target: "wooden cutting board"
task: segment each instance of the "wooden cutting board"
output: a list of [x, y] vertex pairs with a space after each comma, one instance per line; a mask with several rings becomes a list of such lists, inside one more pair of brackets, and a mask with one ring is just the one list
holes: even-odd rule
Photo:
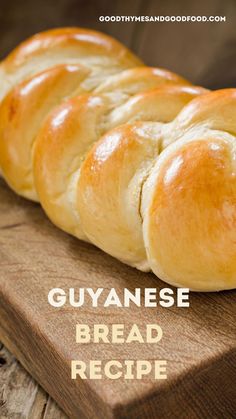
[[[52, 287], [70, 288], [91, 287], [95, 289], [99, 287], [109, 290], [114, 287], [121, 296], [124, 288], [152, 287], [160, 289], [166, 285], [151, 274], [143, 274], [120, 263], [89, 244], [83, 243], [63, 233], [50, 223], [39, 206], [17, 197], [0, 180], [0, 283], [1, 299], [0, 310], [1, 322], [0, 337], [2, 341], [32, 375], [57, 402], [71, 418], [130, 418], [134, 419], [171, 418], [236, 418], [236, 291], [202, 294], [195, 293], [190, 295], [190, 308], [106, 308], [102, 307], [93, 308], [88, 304], [80, 308], [73, 308], [67, 305], [59, 309], [51, 307], [47, 301], [47, 293]], [[110, 360], [141, 359], [167, 359], [168, 380], [156, 380], [148, 378], [140, 380], [108, 380], [71, 380], [70, 362], [73, 358], [87, 362], [92, 359]], [[77, 344], [75, 340], [75, 326], [78, 322], [92, 325], [96, 323], [123, 323], [128, 327], [135, 322], [143, 332], [147, 324], [159, 323], [163, 330], [163, 339], [157, 344], [126, 343], [122, 344]]]

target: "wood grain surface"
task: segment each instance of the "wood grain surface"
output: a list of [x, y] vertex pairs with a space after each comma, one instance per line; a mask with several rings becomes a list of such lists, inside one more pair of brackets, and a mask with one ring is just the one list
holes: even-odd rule
[[[0, 281], [1, 301], [0, 309], [1, 323], [0, 339], [41, 385], [59, 404], [70, 418], [128, 418], [132, 419], [181, 418], [236, 418], [236, 356], [235, 291], [209, 294], [190, 294], [191, 307], [187, 309], [173, 307], [169, 309], [159, 308], [93, 308], [88, 304], [79, 310], [68, 306], [58, 309], [51, 307], [47, 301], [47, 292], [53, 287], [60, 287], [66, 290], [70, 287], [115, 288], [121, 295], [124, 287], [132, 290], [136, 287], [155, 287], [159, 289], [165, 285], [151, 274], [144, 274], [122, 264], [90, 245], [79, 241], [63, 233], [50, 223], [39, 206], [15, 196], [1, 180], [0, 185]], [[70, 380], [70, 359], [80, 359], [86, 362], [91, 359], [113, 360], [131, 359], [166, 359], [168, 363], [168, 380], [156, 381], [151, 379], [135, 380]], [[98, 344], [77, 345], [75, 341], [75, 323], [109, 323], [138, 324], [142, 332], [147, 323], [157, 323], [162, 327], [164, 335], [160, 344]]]
[[[235, 292], [191, 297], [191, 309], [186, 312], [179, 309], [167, 310], [145, 310], [128, 313], [129, 322], [138, 322], [143, 325], [149, 321], [160, 322], [164, 328], [165, 338], [159, 348], [147, 348], [148, 357], [161, 356], [167, 358], [171, 369], [171, 378], [167, 388], [146, 381], [141, 385], [103, 383], [94, 403], [90, 399], [96, 390], [94, 386], [80, 390], [74, 389], [79, 407], [70, 406], [71, 396], [65, 388], [69, 381], [67, 371], [64, 379], [66, 384], [60, 384], [64, 371], [64, 360], [70, 358], [68, 340], [72, 339], [73, 332], [69, 326], [69, 333], [62, 337], [61, 329], [68, 323], [75, 324], [81, 314], [69, 309], [57, 311], [45, 308], [46, 292], [51, 285], [74, 286], [102, 286], [118, 288], [140, 286], [156, 286], [156, 282], [151, 275], [144, 275], [125, 267], [97, 250], [73, 239], [56, 230], [44, 216], [38, 207], [17, 198], [1, 183], [0, 194], [0, 250], [2, 305], [1, 333], [4, 340], [26, 367], [72, 416], [76, 409], [76, 417], [103, 417], [103, 407], [113, 399], [113, 404], [106, 416], [152, 418], [236, 418], [235, 398]], [[181, 74], [196, 83], [212, 88], [236, 86], [235, 59], [236, 35], [235, 29], [236, 5], [235, 0], [204, 0], [196, 2], [168, 0], [89, 0], [58, 0], [55, 7], [55, 0], [37, 0], [37, 4], [31, 0], [1, 0], [0, 15], [0, 58], [4, 56], [23, 39], [35, 33], [52, 27], [77, 25], [96, 29], [112, 35], [131, 48], [149, 65], [166, 67]], [[0, 369], [0, 418], [65, 419], [64, 414], [56, 404], [26, 372], [5, 348], [1, 348], [0, 357], [5, 360]], [[102, 15], [183, 15], [226, 15], [227, 23], [196, 24], [176, 23], [101, 23], [97, 18]], [[105, 312], [88, 309], [82, 318], [107, 322], [127, 320], [127, 310]], [[57, 345], [57, 361], [53, 365], [59, 365], [59, 373], [54, 373], [46, 346]], [[126, 350], [120, 348], [116, 356], [121, 359], [126, 357]], [[89, 395], [89, 402], [79, 403], [84, 394]], [[87, 404], [91, 403], [95, 406], [87, 416]], [[140, 348], [131, 348], [137, 358], [140, 354]], [[79, 348], [73, 346], [73, 354], [80, 356]], [[107, 352], [100, 348], [108, 359], [114, 349]], [[29, 321], [35, 326], [33, 336]], [[52, 371], [52, 377], [48, 377], [48, 371]]]
[[1, 343], [0, 344], [0, 414], [1, 419], [67, 419], [67, 417], [53, 400], [48, 395], [35, 381]]

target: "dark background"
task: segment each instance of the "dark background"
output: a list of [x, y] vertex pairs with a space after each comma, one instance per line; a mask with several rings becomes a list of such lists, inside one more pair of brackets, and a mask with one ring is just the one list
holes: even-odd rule
[[[193, 82], [210, 88], [231, 87], [236, 87], [236, 0], [105, 0], [0, 0], [0, 57], [2, 58], [23, 39], [35, 33], [49, 28], [63, 26], [80, 26], [100, 30], [115, 37], [135, 51], [148, 65], [165, 67], [188, 78]], [[226, 15], [226, 23], [157, 23], [102, 23], [97, 19], [101, 15]]]

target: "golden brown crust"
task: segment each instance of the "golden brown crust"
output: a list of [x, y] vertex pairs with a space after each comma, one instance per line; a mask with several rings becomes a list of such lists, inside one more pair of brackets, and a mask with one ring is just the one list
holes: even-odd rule
[[88, 70], [79, 65], [59, 65], [36, 75], [26, 81], [19, 84], [13, 89], [10, 92], [0, 104], [0, 165], [4, 177], [12, 188], [19, 194], [30, 199], [37, 200], [32, 171], [32, 153], [35, 139], [44, 120], [50, 111], [64, 99], [72, 95], [84, 91], [79, 87], [88, 74]]
[[236, 134], [236, 89], [224, 89], [207, 93], [203, 97], [198, 97], [186, 106], [180, 113], [176, 119], [175, 124], [173, 127], [173, 137], [176, 139], [178, 135], [180, 135], [198, 125], [207, 128], [224, 131]]
[[193, 290], [210, 291], [235, 288], [236, 281], [236, 89], [229, 89], [208, 93], [202, 88], [190, 86], [189, 82], [175, 74], [161, 69], [141, 67], [141, 63], [129, 50], [113, 39], [97, 32], [78, 28], [61, 28], [38, 34], [22, 44], [0, 64], [0, 98], [5, 97], [0, 105], [0, 163], [5, 178], [16, 192], [31, 199], [39, 199], [52, 221], [62, 229], [82, 239], [90, 241], [117, 258], [142, 270], [150, 269], [162, 279], [174, 285], [188, 287]]
[[121, 61], [125, 67], [140, 65], [141, 61], [130, 51], [123, 45], [113, 38], [98, 31], [76, 27], [64, 27], [62, 28], [52, 29], [35, 35], [19, 44], [7, 57], [4, 62], [4, 66], [10, 72], [17, 67], [21, 65], [28, 59], [41, 54], [48, 54], [48, 52], [60, 48], [64, 49], [75, 48], [87, 55], [91, 54], [96, 55], [111, 55], [116, 57], [117, 61]]
[[91, 144], [97, 139], [97, 122], [106, 105], [104, 99], [99, 96], [82, 95], [64, 103], [59, 107], [49, 116], [38, 135], [36, 142], [34, 156], [34, 177], [37, 191], [42, 205], [45, 210], [54, 223], [64, 230], [81, 238], [85, 238], [83, 234], [80, 230], [80, 226], [73, 208], [74, 194], [73, 187], [74, 181], [74, 176]]
[[[114, 110], [113, 114], [109, 121], [112, 126], [117, 126], [128, 121], [130, 122], [109, 132], [98, 142], [94, 146], [87, 156], [85, 161], [81, 168], [78, 185], [77, 200], [77, 206], [83, 231], [93, 243], [115, 257], [142, 270], [147, 269], [146, 252], [144, 246], [142, 234], [142, 222], [140, 211], [142, 186], [154, 162], [161, 151], [162, 143], [161, 129], [163, 124], [172, 121], [186, 103], [197, 96], [206, 92], [203, 88], [167, 85], [136, 95], [120, 108]], [[141, 123], [134, 122], [135, 120], [146, 121]]]
[[159, 277], [174, 285], [188, 287], [193, 290], [210, 291], [235, 288], [236, 284], [236, 177], [235, 154], [235, 138], [227, 134], [209, 134], [197, 140], [183, 142], [180, 140], [165, 150], [155, 167], [146, 187], [146, 209], [143, 213], [144, 217], [144, 231], [145, 243], [151, 268]]
[[[34, 185], [32, 170], [32, 152], [38, 132], [48, 113], [65, 99], [86, 92], [86, 87], [91, 76], [91, 71], [82, 65], [58, 65], [37, 74], [20, 83], [8, 93], [7, 97], [3, 100], [0, 106], [0, 139], [0, 163], [4, 177], [15, 191], [26, 198], [37, 200], [37, 195]], [[104, 96], [104, 102], [107, 98], [108, 105], [103, 111], [106, 116], [109, 107], [117, 106], [136, 92], [148, 90], [152, 86], [168, 86], [171, 80], [179, 81], [178, 76], [155, 68], [138, 67], [134, 69], [126, 70], [111, 78], [113, 82], [102, 85], [100, 90]], [[146, 108], [146, 118], [148, 109], [155, 109], [158, 116], [162, 107], [162, 98], [165, 94], [160, 91], [159, 100], [157, 93], [144, 99], [141, 95], [137, 97], [136, 104], [127, 102], [127, 106], [131, 113], [119, 110], [110, 116], [115, 118], [109, 122], [109, 127], [115, 126], [133, 118], [137, 112], [136, 119], [142, 119], [142, 115], [138, 113], [138, 109]], [[189, 96], [199, 94], [200, 88], [182, 86], [179, 90], [179, 100], [173, 84], [166, 95], [170, 96], [168, 108], [176, 113], [189, 100]], [[99, 135], [99, 123], [96, 129], [98, 139]], [[175, 97], [182, 104], [176, 103]], [[154, 116], [149, 111], [151, 120]], [[174, 92], [171, 98], [171, 88]], [[93, 100], [89, 96], [87, 100]], [[85, 124], [89, 124], [87, 118]], [[153, 96], [157, 98], [153, 101]]]
[[187, 80], [173, 72], [161, 68], [153, 67], [148, 67], [144, 66], [134, 69], [129, 69], [122, 72], [116, 75], [110, 77], [95, 89], [95, 93], [107, 93], [121, 90], [125, 93], [132, 95], [140, 91], [152, 89], [158, 86], [170, 84], [175, 86], [175, 84], [180, 85], [191, 86], [191, 83]]
[[119, 127], [109, 132], [98, 142], [93, 147], [81, 168], [77, 192], [77, 210], [80, 215], [82, 229], [90, 240], [99, 247], [124, 262], [136, 266], [141, 266], [146, 259], [146, 253], [144, 248], [139, 210], [140, 202], [140, 189], [150, 162], [158, 155], [158, 137], [155, 137], [150, 125], [146, 123], [137, 123], [132, 125], [127, 124]]
[[[130, 100], [126, 102], [128, 108], [123, 109], [124, 104], [112, 111], [113, 103], [109, 95], [84, 95], [66, 102], [52, 113], [47, 120], [37, 138], [34, 156], [34, 175], [38, 194], [41, 203], [51, 220], [65, 230], [80, 237], [84, 237], [75, 207], [76, 198], [75, 193], [71, 193], [74, 188], [80, 166], [93, 144], [107, 131], [111, 128], [129, 120], [135, 115], [137, 119], [152, 120], [162, 121], [161, 107], [166, 108], [165, 119], [171, 120], [185, 104], [187, 99], [190, 100], [198, 94], [202, 94], [204, 90], [199, 88], [173, 87], [167, 86], [167, 91], [162, 87], [153, 91], [153, 104], [156, 96], [156, 102], [160, 103], [156, 108], [156, 112], [150, 114], [150, 108], [142, 105], [142, 100], [146, 103], [146, 95], [150, 95], [149, 91], [138, 96], [139, 100], [139, 108], [143, 112], [139, 115], [137, 111], [137, 105]], [[169, 95], [175, 103], [171, 108], [169, 104]]]
[[162, 85], [150, 90], [137, 94], [125, 102], [124, 105], [119, 107], [112, 112], [109, 118], [109, 128], [111, 128], [128, 122], [141, 121], [157, 121], [165, 123], [172, 121], [178, 114], [182, 108], [192, 100], [200, 95], [206, 94], [207, 90], [201, 87], [169, 84], [161, 84]]
[[0, 65], [0, 99], [4, 97], [9, 90], [18, 83], [39, 72], [59, 64], [82, 64], [93, 72], [93, 77], [90, 81], [91, 86], [87, 86], [95, 89], [101, 81], [106, 79], [108, 75], [116, 73], [126, 69], [142, 65], [142, 62], [124, 46], [114, 39], [99, 32], [81, 28], [59, 28], [40, 33], [28, 39], [18, 46]]
[[161, 278], [175, 285], [189, 287], [194, 290], [211, 291], [235, 288], [236, 284], [236, 238], [235, 234], [236, 210], [236, 168], [235, 164], [236, 124], [236, 89], [225, 89], [208, 93], [195, 99], [186, 106], [179, 114], [164, 137], [164, 150], [152, 171], [150, 176], [145, 185], [142, 203], [142, 212], [144, 219], [143, 231], [151, 269]]

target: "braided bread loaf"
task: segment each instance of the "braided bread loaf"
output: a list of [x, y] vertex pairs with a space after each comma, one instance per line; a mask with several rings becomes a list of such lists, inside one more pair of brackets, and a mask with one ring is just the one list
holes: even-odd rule
[[59, 29], [40, 34], [23, 43], [0, 65], [0, 77], [2, 81], [0, 112], [0, 167], [7, 182], [18, 194], [41, 203], [49, 217], [57, 226], [81, 239], [89, 241], [123, 262], [142, 270], [151, 270], [168, 283], [196, 290], [208, 291], [234, 288], [236, 284], [236, 204], [234, 148], [235, 136], [235, 89], [208, 93], [205, 89], [193, 86], [182, 78], [168, 71], [144, 66], [124, 47], [105, 35], [81, 29]]

